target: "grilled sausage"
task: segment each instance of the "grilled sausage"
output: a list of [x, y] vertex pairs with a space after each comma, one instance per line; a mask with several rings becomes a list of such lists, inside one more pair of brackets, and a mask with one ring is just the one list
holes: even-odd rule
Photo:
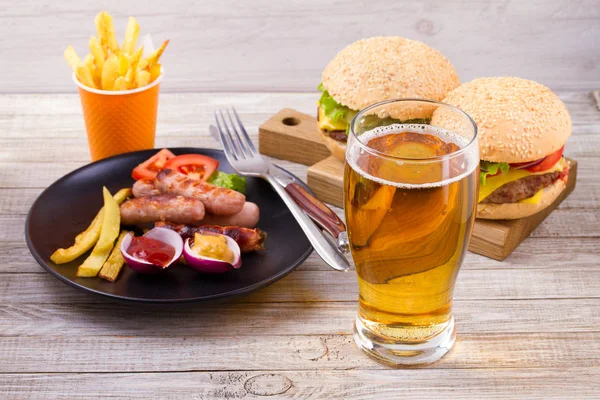
[[207, 213], [202, 221], [202, 225], [238, 226], [248, 228], [254, 228], [257, 224], [259, 219], [260, 213], [259, 207], [255, 203], [249, 202], [245, 202], [241, 211], [235, 214], [227, 216], [221, 216], [209, 214]]
[[238, 192], [207, 183], [189, 179], [186, 175], [170, 169], [165, 169], [157, 174], [155, 180], [156, 188], [162, 193], [192, 197], [199, 199], [204, 203], [207, 212], [216, 215], [232, 215], [241, 211], [245, 201], [245, 196]]
[[196, 224], [204, 218], [205, 212], [204, 204], [198, 199], [181, 196], [177, 196], [161, 194], [130, 199], [121, 205], [120, 209], [121, 213], [121, 222], [125, 225], [132, 225], [162, 221], [169, 221], [182, 224]]
[[246, 253], [259, 250], [264, 250], [264, 242], [267, 236], [266, 232], [262, 231], [258, 228], [252, 229], [235, 226], [222, 226], [208, 225], [196, 226], [172, 224], [168, 222], [158, 222], [154, 226], [168, 228], [177, 232], [184, 240], [193, 237], [195, 233], [200, 233], [209, 232], [222, 234], [230, 237], [235, 240], [239, 246], [242, 253]]
[[132, 188], [132, 190], [134, 197], [140, 197], [156, 195], [160, 194], [160, 191], [156, 187], [153, 180], [142, 179], [137, 181], [136, 181]]

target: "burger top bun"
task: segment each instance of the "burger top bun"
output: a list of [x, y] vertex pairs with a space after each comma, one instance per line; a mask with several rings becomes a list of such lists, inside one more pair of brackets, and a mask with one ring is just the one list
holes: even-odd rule
[[493, 77], [476, 79], [460, 86], [447, 94], [443, 102], [450, 104], [462, 110], [471, 116], [478, 126], [480, 155], [481, 159], [494, 162], [518, 163], [537, 160], [555, 152], [563, 146], [572, 132], [571, 118], [563, 102], [547, 87], [529, 80], [512, 77]]
[[555, 201], [563, 191], [566, 186], [565, 182], [559, 178], [553, 185], [547, 187], [543, 190], [541, 200], [536, 204], [516, 202], [518, 203], [487, 204], [477, 204], [477, 218], [488, 219], [516, 219], [526, 217], [534, 214], [547, 207]]
[[360, 110], [374, 103], [395, 98], [420, 98], [440, 101], [451, 90], [459, 86], [460, 82], [454, 67], [441, 53], [421, 42], [399, 37], [372, 37], [351, 44], [339, 52], [324, 69], [322, 76], [322, 84], [337, 102], [354, 110]]

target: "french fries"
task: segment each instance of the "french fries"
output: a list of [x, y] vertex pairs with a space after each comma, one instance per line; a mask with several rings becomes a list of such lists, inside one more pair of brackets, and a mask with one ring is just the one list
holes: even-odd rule
[[162, 67], [160, 63], [157, 63], [151, 66], [149, 71], [150, 73], [150, 82], [152, 82], [160, 75]]
[[101, 81], [102, 89], [107, 90], [112, 90], [115, 82], [119, 75], [119, 61], [117, 56], [112, 53], [106, 61], [103, 67], [101, 77]]
[[102, 46], [106, 54], [108, 49], [113, 53], [119, 53], [119, 48], [115, 33], [114, 26], [112, 18], [107, 12], [103, 11], [98, 14], [95, 19], [96, 30]]
[[135, 48], [139, 34], [140, 27], [138, 23], [135, 18], [129, 17], [128, 23], [124, 40], [123, 45], [122, 51], [129, 54], [133, 53], [135, 50]]
[[157, 63], [158, 63], [158, 61], [162, 55], [170, 40], [166, 40], [165, 42], [147, 58], [148, 65], [151, 66]]
[[79, 65], [81, 61], [75, 50], [74, 50], [72, 46], [68, 46], [66, 50], [64, 52], [64, 57], [67, 62], [71, 68], [75, 71], [76, 69]]
[[136, 75], [135, 79], [139, 86], [143, 86], [147, 85], [150, 81], [150, 73], [146, 70], [138, 70], [136, 74]]
[[118, 72], [119, 76], [124, 76], [129, 68], [130, 66], [128, 58], [126, 54], [122, 53], [120, 53], [118, 57]]
[[142, 45], [142, 47], [135, 51], [132, 55], [129, 61], [130, 61], [130, 65], [134, 72], [136, 70], [139, 62], [143, 53], [144, 48]]
[[76, 70], [76, 74], [79, 81], [85, 85], [92, 88], [96, 88], [92, 72], [89, 67], [85, 62], [82, 62], [77, 66]]
[[72, 46], [68, 46], [64, 53], [64, 57], [68, 64], [75, 73], [78, 79], [83, 85], [98, 89], [118, 91], [134, 89], [145, 86], [155, 81], [160, 75], [162, 70], [159, 61], [170, 40], [164, 41], [161, 46], [150, 54], [147, 58], [143, 58], [143, 46], [138, 49], [136, 47], [139, 38], [140, 26], [135, 18], [129, 17], [122, 48], [117, 41], [112, 17], [104, 10], [95, 17], [96, 36], [91, 37], [88, 44], [90, 53], [82, 61], [74, 50]]
[[90, 51], [94, 61], [97, 67], [101, 70], [104, 64], [105, 60], [105, 54], [101, 46], [100, 41], [96, 37], [92, 36], [90, 39], [89, 44]]
[[125, 79], [125, 77], [121, 76], [116, 79], [112, 88], [112, 90], [119, 91], [126, 90], [128, 89], [128, 85]]
[[101, 230], [99, 238], [92, 252], [84, 262], [78, 269], [76, 275], [79, 277], [96, 277], [109, 256], [113, 248], [115, 240], [119, 234], [120, 228], [120, 211], [119, 206], [106, 187], [103, 188], [104, 206]]
[[[94, 246], [97, 242], [100, 236], [104, 215], [104, 208], [101, 208], [100, 210], [86, 230], [75, 236], [74, 245], [66, 249], [60, 248], [53, 253], [49, 259], [56, 264], [62, 264], [70, 262], [78, 258]], [[129, 188], [118, 190], [114, 197], [115, 202], [120, 205], [128, 198], [132, 196], [132, 192]]]
[[98, 275], [100, 277], [111, 282], [115, 282], [125, 262], [120, 249], [122, 241], [129, 232], [123, 229], [109, 257], [102, 267]]

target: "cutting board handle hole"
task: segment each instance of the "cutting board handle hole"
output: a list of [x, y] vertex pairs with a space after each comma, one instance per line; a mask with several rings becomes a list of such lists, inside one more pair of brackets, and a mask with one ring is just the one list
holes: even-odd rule
[[282, 122], [283, 124], [289, 126], [294, 126], [300, 124], [301, 121], [297, 118], [293, 117], [287, 117], [282, 120]]

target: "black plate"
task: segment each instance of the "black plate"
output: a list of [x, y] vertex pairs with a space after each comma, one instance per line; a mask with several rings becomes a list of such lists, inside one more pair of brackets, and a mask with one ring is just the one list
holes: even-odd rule
[[[51, 262], [49, 257], [57, 248], [70, 246], [75, 236], [87, 227], [102, 205], [102, 186], [106, 186], [113, 194], [118, 190], [132, 185], [131, 171], [134, 167], [154, 154], [158, 150], [149, 150], [120, 155], [89, 164], [63, 177], [46, 189], [33, 204], [28, 215], [25, 230], [27, 243], [33, 256], [43, 268], [62, 281], [79, 289], [119, 300], [156, 303], [167, 303], [212, 300], [244, 294], [273, 283], [290, 272], [310, 255], [312, 247], [294, 218], [280, 198], [266, 181], [256, 178], [248, 178], [246, 195], [248, 200], [257, 203], [261, 211], [258, 227], [268, 233], [264, 251], [243, 254], [241, 269], [217, 276], [203, 275], [181, 265], [176, 265], [160, 275], [140, 275], [125, 266], [116, 282], [111, 283], [99, 278], [79, 278], [75, 276], [78, 265], [82, 263], [87, 254], [69, 264], [57, 265]], [[170, 149], [176, 154], [198, 153], [210, 156], [220, 161], [220, 171], [233, 172], [222, 151], [217, 150], [190, 148]]]

